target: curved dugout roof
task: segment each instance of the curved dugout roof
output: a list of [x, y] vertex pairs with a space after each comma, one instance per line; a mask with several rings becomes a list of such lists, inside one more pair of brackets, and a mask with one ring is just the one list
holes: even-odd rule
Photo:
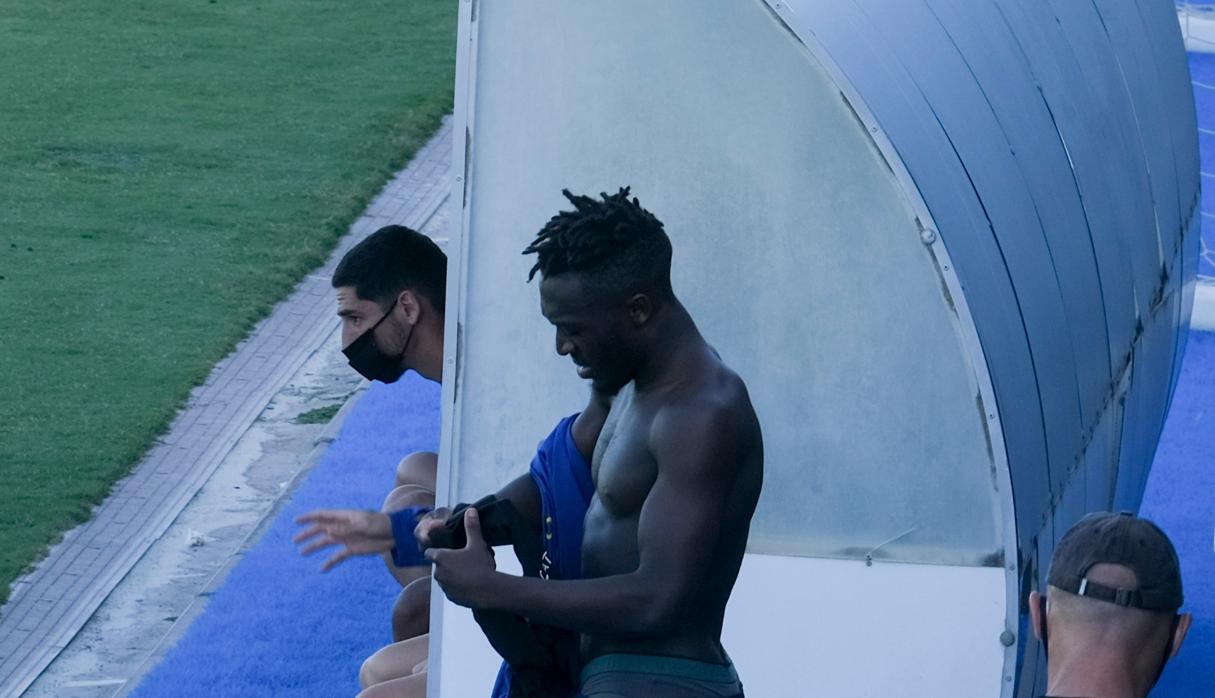
[[[691, 0], [576, 2], [464, 3], [456, 99], [462, 216], [449, 274], [448, 347], [440, 498], [472, 500], [512, 478], [557, 417], [579, 409], [585, 396], [566, 359], [556, 356], [520, 251], [563, 201], [562, 187], [590, 194], [627, 184], [666, 224], [675, 248], [674, 284], [706, 336], [747, 382], [765, 433], [766, 485], [732, 607], [768, 614], [778, 605], [797, 639], [727, 628], [725, 642], [759, 693], [784, 694], [798, 646], [821, 646], [821, 661], [804, 677], [824, 692], [878, 694], [950, 684], [973, 695], [1010, 694], [1015, 674], [1030, 688], [1037, 670], [1032, 656], [1018, 672], [1019, 597], [1041, 581], [1057, 535], [1088, 509], [1137, 508], [1176, 376], [1190, 309], [1198, 243], [1196, 125], [1179, 29], [1168, 0], [797, 0], [706, 3]], [[440, 613], [442, 648], [463, 647], [477, 632]], [[873, 654], [875, 637], [895, 641], [860, 687], [852, 663]], [[443, 665], [443, 695], [458, 695], [472, 675]], [[896, 642], [902, 628], [936, 628], [940, 643]], [[943, 608], [924, 605], [927, 597], [955, 599]]]
[[[794, 33], [833, 65], [838, 80], [890, 158], [898, 158], [932, 217], [950, 256], [977, 331], [995, 393], [1014, 497], [1022, 597], [1043, 581], [1057, 538], [1086, 511], [1138, 508], [1180, 366], [1192, 305], [1199, 240], [1199, 169], [1195, 109], [1175, 7], [1165, 0], [984, 0], [916, 0], [909, 2], [791, 0], [770, 3]], [[1042, 672], [1036, 652], [1022, 657], [1021, 690], [1031, 690]]]
[[1031, 557], [1035, 540], [1053, 539], [1050, 523], [1058, 510], [1064, 527], [1086, 510], [1137, 508], [1176, 376], [1191, 307], [1198, 239], [1199, 178], [1196, 123], [1183, 46], [1174, 7], [1165, 0], [1036, 0], [916, 0], [905, 2], [792, 0], [773, 4], [792, 31], [835, 63], [837, 76], [905, 169], [940, 231], [970, 308], [995, 389], [1011, 473], [1022, 556]]

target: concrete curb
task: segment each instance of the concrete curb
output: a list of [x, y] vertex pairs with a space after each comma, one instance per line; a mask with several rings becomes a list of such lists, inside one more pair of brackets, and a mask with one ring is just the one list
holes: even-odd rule
[[319, 463], [339, 433], [344, 422], [366, 390], [368, 384], [364, 381], [355, 393], [350, 396], [316, 439], [315, 444], [302, 467], [242, 541], [238, 549], [208, 581], [160, 639], [153, 650], [115, 694], [115, 698], [123, 698], [131, 693], [139, 684], [139, 680], [161, 661], [188, 629], [191, 624], [205, 611], [210, 599], [248, 552], [263, 536], [301, 484]]

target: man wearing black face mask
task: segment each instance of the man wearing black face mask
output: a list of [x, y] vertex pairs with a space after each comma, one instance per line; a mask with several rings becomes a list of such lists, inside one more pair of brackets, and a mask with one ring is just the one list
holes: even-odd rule
[[[368, 379], [392, 384], [411, 368], [429, 380], [441, 380], [446, 276], [446, 256], [430, 238], [403, 226], [389, 225], [376, 231], [348, 251], [337, 266], [332, 279], [342, 325], [342, 350], [354, 370]], [[411, 532], [417, 517], [433, 508], [437, 457], [433, 452], [418, 452], [405, 457], [397, 467], [395, 483], [380, 512], [362, 511], [340, 512], [341, 516], [356, 517], [369, 528], [391, 527], [394, 519], [400, 520], [397, 526]], [[392, 613], [393, 640], [400, 642], [428, 632], [430, 569], [414, 550], [393, 550], [381, 551], [390, 572], [403, 587]], [[327, 512], [311, 512], [302, 520], [315, 523], [313, 516]]]
[[[430, 239], [405, 227], [391, 225], [376, 232], [350, 250], [336, 268], [332, 283], [337, 292], [343, 350], [353, 368], [366, 378], [391, 383], [411, 368], [430, 380], [440, 381], [443, 356], [443, 318], [446, 258]], [[416, 523], [434, 507], [435, 453], [414, 453], [398, 465], [397, 485], [380, 512], [361, 510], [324, 510], [307, 513], [296, 521], [308, 527], [295, 537], [305, 555], [335, 544], [342, 547], [322, 565], [325, 571], [356, 555], [382, 554], [404, 589], [393, 613], [393, 643], [366, 660], [359, 675], [367, 695], [422, 695], [425, 691], [426, 634], [429, 620], [430, 563], [424, 559], [413, 534]], [[554, 578], [576, 576], [582, 523], [591, 492], [589, 458], [607, 413], [607, 398], [595, 392], [582, 413], [562, 420], [542, 444], [528, 471], [499, 491], [497, 496], [513, 503], [540, 539], [542, 526], [549, 544], [571, 548], [576, 554], [552, 555], [547, 571]], [[513, 674], [503, 669], [493, 695], [507, 695]], [[446, 509], [432, 515], [445, 520]]]
[[411, 368], [429, 380], [440, 381], [442, 371], [446, 256], [429, 238], [402, 226], [388, 226], [377, 231], [348, 252], [336, 269], [332, 282], [337, 294], [339, 316], [342, 320], [342, 346], [351, 366], [367, 379], [393, 383]]
[[[352, 368], [368, 379], [392, 384], [411, 368], [430, 381], [440, 381], [442, 369], [446, 268], [446, 256], [431, 239], [404, 226], [392, 225], [377, 230], [346, 253], [335, 270], [332, 281], [338, 301], [337, 315], [342, 319], [342, 349]], [[395, 487], [387, 498], [381, 510], [410, 522], [433, 505], [437, 457], [434, 453], [424, 452], [409, 455], [398, 465]], [[405, 589], [394, 611], [394, 637], [404, 639], [425, 631], [425, 624], [418, 617], [428, 606], [428, 584], [423, 579], [430, 572], [420, 559], [384, 556], [389, 569]]]
[[1087, 515], [1063, 536], [1055, 551], [1048, 576], [1048, 597], [1031, 591], [1029, 602], [1032, 625], [1047, 649], [1048, 697], [1097, 696], [1104, 698], [1143, 698], [1158, 680], [1168, 660], [1177, 654], [1191, 622], [1191, 615], [1177, 613], [1183, 602], [1179, 564], [1175, 549], [1163, 531], [1151, 522], [1126, 513], [1101, 512]]

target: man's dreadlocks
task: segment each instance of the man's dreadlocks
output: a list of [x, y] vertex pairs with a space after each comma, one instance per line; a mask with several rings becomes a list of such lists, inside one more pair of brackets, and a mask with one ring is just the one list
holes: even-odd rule
[[637, 198], [629, 198], [630, 187], [623, 187], [614, 195], [600, 194], [601, 199], [572, 194], [567, 188], [561, 192], [575, 207], [574, 211], [562, 211], [549, 220], [522, 254], [537, 254], [538, 260], [529, 273], [529, 281], [539, 272], [546, 277], [568, 272], [585, 273], [615, 289], [630, 290], [640, 287], [670, 290], [671, 244], [660, 221], [641, 206]]

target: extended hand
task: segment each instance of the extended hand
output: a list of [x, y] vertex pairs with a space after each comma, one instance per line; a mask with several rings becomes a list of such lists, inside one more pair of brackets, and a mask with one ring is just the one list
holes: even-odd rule
[[387, 515], [379, 512], [360, 510], [320, 510], [307, 513], [296, 520], [299, 525], [310, 524], [312, 525], [294, 537], [294, 543], [300, 544], [320, 536], [301, 549], [301, 554], [306, 555], [332, 545], [344, 546], [323, 564], [321, 572], [326, 572], [345, 560], [356, 555], [370, 555], [386, 552], [394, 547], [391, 522]]
[[465, 512], [464, 521], [467, 538], [466, 547], [458, 550], [429, 548], [425, 552], [425, 557], [434, 563], [433, 578], [453, 603], [470, 608], [481, 608], [487, 605], [496, 568], [492, 551], [482, 538], [478, 516], [476, 508], [470, 507]]

